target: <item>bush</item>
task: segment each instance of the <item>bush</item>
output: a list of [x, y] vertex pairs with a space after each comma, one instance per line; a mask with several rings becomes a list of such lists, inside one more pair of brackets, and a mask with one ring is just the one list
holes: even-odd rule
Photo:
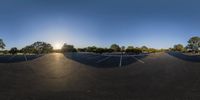
[[148, 53], [155, 53], [159, 51], [153, 48], [149, 48], [148, 51]]
[[80, 52], [86, 52], [87, 50], [87, 48], [78, 48], [77, 51]]
[[138, 48], [133, 48], [131, 49], [126, 49], [126, 51], [125, 52], [129, 54], [138, 54], [142, 53], [142, 50]]
[[63, 46], [61, 51], [64, 52], [77, 52], [77, 51], [74, 47], [73, 45], [69, 45], [65, 43]]

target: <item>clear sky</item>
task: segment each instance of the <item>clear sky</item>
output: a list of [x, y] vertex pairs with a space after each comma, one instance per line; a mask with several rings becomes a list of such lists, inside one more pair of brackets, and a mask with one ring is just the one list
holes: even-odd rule
[[7, 46], [6, 48], [15, 47], [21, 48], [36, 41], [43, 41], [51, 43], [55, 48], [55, 45], [66, 43], [75, 45], [75, 47], [85, 47], [91, 45], [106, 47], [110, 46], [110, 44], [115, 43], [126, 46], [130, 45], [137, 46], [145, 45], [149, 47], [160, 48], [167, 48], [179, 43], [186, 45], [189, 38], [193, 36], [200, 36], [200, 0], [0, 0], [0, 36], [5, 42]]

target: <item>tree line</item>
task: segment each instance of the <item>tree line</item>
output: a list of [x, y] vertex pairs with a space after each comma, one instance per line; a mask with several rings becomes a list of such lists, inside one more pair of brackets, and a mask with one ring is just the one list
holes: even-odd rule
[[[162, 51], [153, 48], [149, 48], [145, 46], [139, 47], [128, 46], [127, 49], [125, 46], [121, 46], [121, 47], [117, 44], [113, 44], [108, 48], [104, 48], [93, 46], [91, 46], [83, 48], [76, 48], [72, 45], [68, 44], [65, 43], [62, 47], [61, 50], [53, 50], [53, 46], [51, 44], [44, 42], [37, 41], [30, 45], [28, 45], [22, 48], [23, 49], [18, 49], [15, 47], [14, 47], [9, 50], [0, 51], [4, 54], [13, 54], [13, 55], [18, 53], [29, 54], [44, 54], [54, 52], [64, 52], [62, 53], [69, 52], [89, 52], [102, 54], [103, 53], [119, 52], [124, 53], [132, 54], [147, 53], [152, 53]], [[6, 46], [2, 39], [0, 39], [0, 49], [5, 49], [5, 45]]]
[[[4, 54], [13, 54], [13, 55], [18, 53], [29, 54], [40, 54], [49, 53], [53, 51], [53, 48], [51, 44], [45, 42], [41, 42], [37, 41], [39, 42], [34, 42], [33, 44], [26, 46], [23, 48], [19, 50], [19, 49], [16, 48], [18, 47], [13, 47], [9, 50], [5, 50], [1, 52]], [[6, 45], [5, 44], [1, 38], [0, 40], [0, 49], [4, 49]]]
[[121, 46], [121, 47], [117, 44], [113, 44], [108, 48], [104, 48], [93, 46], [91, 46], [83, 48], [76, 48], [78, 49], [74, 48], [74, 46], [72, 45], [64, 44], [61, 50], [63, 52], [89, 52], [102, 54], [103, 53], [107, 53], [118, 52], [132, 54], [147, 53], [153, 53], [162, 51], [165, 49], [157, 50], [159, 49], [149, 48], [145, 46], [139, 47], [141, 48], [137, 47], [129, 46], [126, 48], [125, 46]]
[[[138, 47], [130, 46], [124, 47], [126, 46], [121, 46], [121, 47], [117, 44], [113, 44], [108, 48], [104, 48], [93, 46], [91, 46], [83, 48], [76, 48], [72, 45], [68, 44], [65, 43], [62, 47], [61, 50], [57, 51], [53, 50], [53, 46], [49, 43], [37, 41], [30, 45], [28, 45], [23, 48], [19, 50], [15, 47], [11, 48], [10, 50], [6, 50], [2, 51], [1, 52], [5, 54], [15, 54], [19, 53], [28, 54], [44, 54], [54, 52], [90, 52], [102, 54], [103, 53], [119, 52], [124, 53], [131, 54], [148, 53], [153, 53], [162, 51], [166, 51], [168, 49], [159, 49], [149, 48], [146, 46]], [[174, 51], [187, 52], [199, 53], [200, 51], [200, 37], [195, 36], [195, 37], [190, 38], [188, 41], [188, 45], [185, 47], [181, 44], [175, 44], [173, 48], [169, 48], [170, 51]], [[0, 39], [0, 49], [5, 49], [6, 46], [2, 39]]]
[[181, 44], [177, 44], [173, 46], [175, 47], [169, 49], [173, 51], [185, 52], [200, 53], [200, 37], [196, 36], [195, 37], [191, 37], [188, 41], [187, 47], [186, 45], [185, 47]]

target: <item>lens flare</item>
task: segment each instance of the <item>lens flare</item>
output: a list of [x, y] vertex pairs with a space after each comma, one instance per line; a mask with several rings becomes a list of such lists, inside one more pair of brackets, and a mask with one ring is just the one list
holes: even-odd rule
[[53, 49], [61, 49], [62, 47], [62, 43], [56, 42], [53, 47], [55, 48]]

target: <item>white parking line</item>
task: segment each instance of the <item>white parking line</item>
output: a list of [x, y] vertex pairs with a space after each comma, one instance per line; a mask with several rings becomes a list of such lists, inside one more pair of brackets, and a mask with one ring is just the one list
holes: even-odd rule
[[110, 58], [112, 56], [108, 56], [105, 58], [101, 59], [96, 62], [97, 63], [99, 63], [104, 61]]
[[14, 55], [12, 56], [7, 60], [9, 61], [15, 57], [17, 55]]
[[121, 67], [122, 63], [122, 54], [120, 57], [119, 67]]
[[139, 59], [134, 56], [132, 56], [133, 58], [142, 63], [145, 63], [143, 61]]
[[[148, 54], [139, 54], [137, 55], [125, 55], [123, 56], [130, 57], [143, 56], [148, 56]], [[122, 55], [108, 55], [104, 54], [102, 55], [106, 56], [119, 57]]]
[[25, 61], [27, 61], [27, 59], [26, 55], [24, 55]]

